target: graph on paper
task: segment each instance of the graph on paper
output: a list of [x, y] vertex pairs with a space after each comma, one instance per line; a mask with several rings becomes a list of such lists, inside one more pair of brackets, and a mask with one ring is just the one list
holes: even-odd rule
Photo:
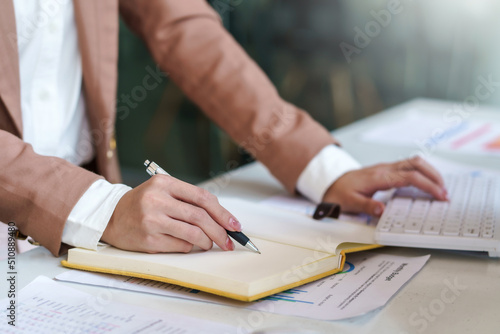
[[307, 297], [308, 291], [306, 290], [295, 289], [291, 289], [265, 298], [262, 300], [280, 301], [296, 303], [300, 303], [313, 304], [315, 303], [312, 301], [302, 300], [301, 297]]

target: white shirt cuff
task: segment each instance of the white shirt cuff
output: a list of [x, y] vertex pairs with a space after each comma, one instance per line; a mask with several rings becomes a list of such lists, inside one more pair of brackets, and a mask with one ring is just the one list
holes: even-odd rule
[[334, 145], [328, 145], [321, 150], [309, 163], [299, 176], [296, 187], [300, 193], [316, 203], [320, 203], [325, 193], [332, 184], [341, 176], [348, 171], [361, 168], [361, 165], [355, 159], [342, 149]]
[[62, 238], [62, 242], [72, 246], [96, 250], [99, 241], [113, 213], [116, 206], [123, 195], [132, 188], [122, 184], [112, 184], [107, 181], [100, 179], [93, 183], [76, 204], [69, 216], [64, 228]]

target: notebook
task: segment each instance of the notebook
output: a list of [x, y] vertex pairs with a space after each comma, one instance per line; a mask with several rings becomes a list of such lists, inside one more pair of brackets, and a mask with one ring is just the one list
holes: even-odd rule
[[243, 232], [256, 244], [262, 254], [255, 253], [237, 244], [233, 252], [226, 252], [216, 247], [208, 251], [196, 251], [186, 254], [148, 254], [121, 250], [108, 245], [100, 245], [97, 251], [75, 248], [69, 250], [67, 260], [61, 262], [64, 266], [77, 269], [145, 278], [179, 285], [243, 301], [253, 301], [327, 276], [342, 271], [347, 253], [380, 247], [374, 243], [374, 227], [364, 223], [333, 220], [326, 222], [314, 220], [306, 215], [272, 208], [267, 206], [237, 199], [221, 198], [220, 203], [236, 216], [244, 227]]

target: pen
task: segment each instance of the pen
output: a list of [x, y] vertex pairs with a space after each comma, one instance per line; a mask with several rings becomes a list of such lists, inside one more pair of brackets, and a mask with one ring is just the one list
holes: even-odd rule
[[[240, 244], [245, 247], [257, 253], [261, 254], [257, 247], [252, 242], [244, 233], [240, 232], [230, 231], [226, 230], [227, 234]], [[171, 175], [163, 169], [156, 163], [148, 160], [143, 163], [146, 167], [146, 172], [151, 176], [158, 174]]]

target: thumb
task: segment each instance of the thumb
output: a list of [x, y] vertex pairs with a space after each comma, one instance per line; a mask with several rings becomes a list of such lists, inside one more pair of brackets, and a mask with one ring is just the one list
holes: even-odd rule
[[372, 199], [372, 198], [364, 196], [360, 194], [354, 198], [355, 202], [353, 203], [353, 207], [355, 207], [356, 211], [361, 212], [367, 213], [367, 214], [378, 217], [381, 216], [384, 210], [385, 206], [383, 203]]

